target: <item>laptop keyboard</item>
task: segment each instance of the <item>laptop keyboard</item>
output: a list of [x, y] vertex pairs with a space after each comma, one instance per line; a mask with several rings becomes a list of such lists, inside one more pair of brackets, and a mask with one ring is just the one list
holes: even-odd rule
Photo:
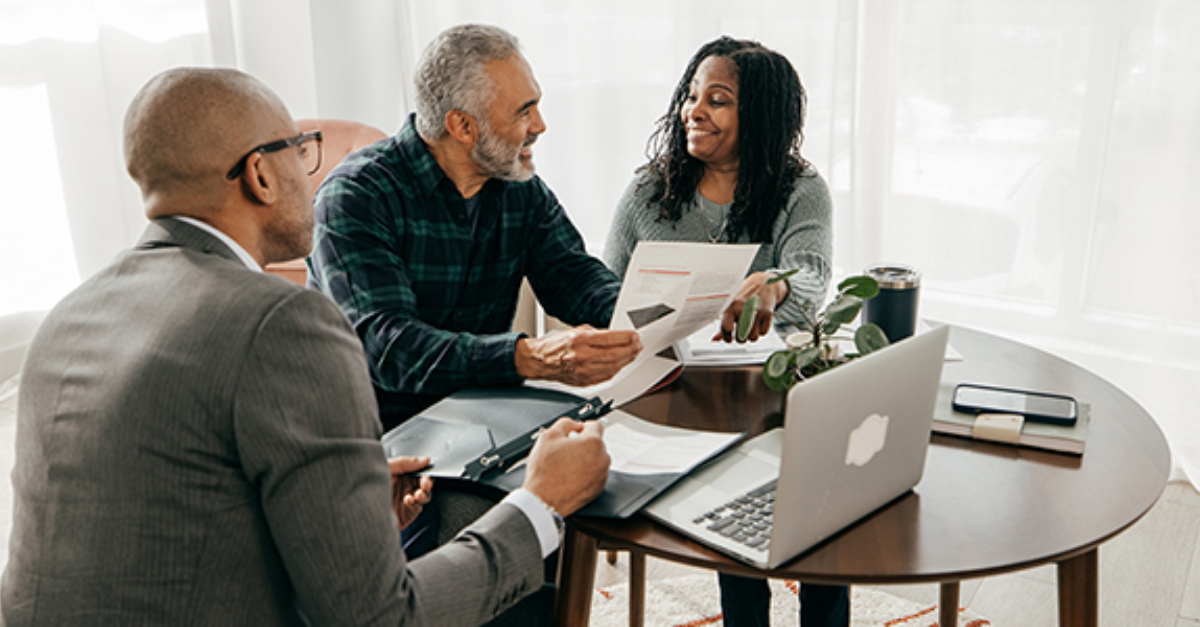
[[720, 506], [693, 520], [693, 524], [702, 525], [707, 529], [761, 551], [766, 551], [769, 547], [775, 497], [776, 481], [772, 480], [768, 483]]

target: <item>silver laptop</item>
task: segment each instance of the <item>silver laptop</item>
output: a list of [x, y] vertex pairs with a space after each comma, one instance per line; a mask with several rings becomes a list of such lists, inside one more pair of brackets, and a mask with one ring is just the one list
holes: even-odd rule
[[772, 570], [904, 494], [919, 482], [923, 473], [949, 328], [944, 326], [900, 342], [794, 386], [788, 395], [784, 426], [747, 441], [689, 475], [643, 509], [647, 515], [700, 542], [760, 568]]

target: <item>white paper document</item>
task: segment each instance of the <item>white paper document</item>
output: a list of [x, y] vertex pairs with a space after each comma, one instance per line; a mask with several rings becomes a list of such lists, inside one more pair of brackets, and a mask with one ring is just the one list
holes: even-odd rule
[[629, 474], [683, 474], [723, 450], [742, 437], [741, 433], [724, 433], [683, 429], [659, 425], [638, 418], [620, 410], [614, 410], [600, 420], [605, 426], [603, 439], [611, 459], [611, 471]]
[[639, 397], [681, 365], [678, 361], [651, 355], [643, 359], [644, 351], [637, 360], [623, 368], [618, 374], [608, 381], [585, 387], [571, 386], [560, 382], [542, 380], [526, 381], [527, 385], [570, 393], [585, 399], [597, 396], [607, 403], [611, 401], [614, 407], [618, 407]]
[[756, 244], [739, 245], [666, 242], [640, 242], [631, 257], [609, 328], [637, 330], [644, 348], [643, 353], [653, 355], [690, 335], [721, 316], [745, 278], [760, 245]]
[[587, 398], [595, 396], [619, 406], [640, 396], [681, 364], [658, 354], [720, 317], [741, 285], [759, 248], [758, 244], [741, 245], [643, 241], [638, 243], [630, 260], [610, 325], [611, 330], [637, 330], [643, 348], [636, 360], [625, 367], [611, 380], [588, 388], [580, 388], [549, 381], [530, 381], [530, 385], [565, 391]]

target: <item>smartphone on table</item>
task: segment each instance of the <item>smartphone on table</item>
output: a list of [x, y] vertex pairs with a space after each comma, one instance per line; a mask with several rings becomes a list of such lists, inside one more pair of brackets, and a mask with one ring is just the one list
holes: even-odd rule
[[1021, 414], [1028, 420], [1066, 426], [1071, 426], [1075, 424], [1078, 414], [1077, 402], [1074, 398], [1064, 395], [967, 383], [959, 383], [955, 388], [952, 403], [953, 410], [969, 413], [998, 413]]

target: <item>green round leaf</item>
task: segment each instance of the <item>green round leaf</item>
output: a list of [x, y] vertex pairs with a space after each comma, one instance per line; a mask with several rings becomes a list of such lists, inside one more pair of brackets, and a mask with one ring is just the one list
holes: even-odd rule
[[753, 324], [755, 320], [760, 299], [758, 295], [752, 295], [745, 303], [737, 325], [736, 332], [738, 341], [743, 342], [748, 338]]
[[794, 383], [793, 368], [795, 353], [790, 350], [782, 350], [774, 353], [769, 357], [763, 368], [763, 379], [768, 388], [775, 391], [786, 391]]
[[839, 293], [852, 295], [865, 300], [866, 299], [872, 298], [878, 294], [879, 290], [877, 281], [869, 276], [859, 275], [846, 278], [838, 286]]
[[858, 328], [854, 337], [856, 346], [861, 356], [888, 346], [890, 342], [882, 329], [877, 325], [873, 323], [865, 323]]
[[796, 353], [795, 362], [795, 369], [800, 370], [814, 363], [820, 357], [821, 351], [819, 346], [809, 346], [802, 349]]
[[862, 299], [856, 296], [848, 294], [840, 294], [828, 306], [825, 313], [827, 324], [843, 324], [851, 322], [858, 314], [862, 306]]
[[793, 382], [791, 374], [789, 373], [784, 377], [776, 379], [769, 378], [764, 374], [764, 384], [771, 390], [779, 392], [785, 392], [789, 390]]
[[764, 376], [773, 379], [777, 379], [788, 373], [793, 362], [794, 358], [794, 353], [790, 350], [781, 350], [774, 353], [769, 357], [764, 366]]

